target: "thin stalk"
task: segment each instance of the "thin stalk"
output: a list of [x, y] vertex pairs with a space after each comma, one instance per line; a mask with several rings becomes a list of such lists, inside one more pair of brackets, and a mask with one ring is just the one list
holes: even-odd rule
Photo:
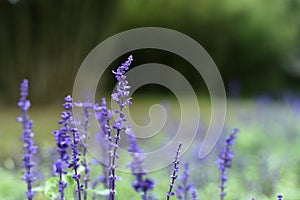
[[178, 166], [180, 162], [179, 157], [180, 150], [182, 145], [180, 142], [176, 153], [176, 154], [175, 158], [173, 162], [174, 166], [173, 164], [173, 172], [171, 176], [171, 181], [169, 185], [169, 191], [167, 193], [167, 200], [169, 200], [172, 195], [173, 197], [174, 193], [172, 191], [173, 189], [176, 178], [177, 178]]
[[[113, 148], [113, 154], [111, 156], [110, 170], [111, 174], [109, 178], [110, 178], [110, 195], [109, 200], [114, 200], [115, 194], [115, 183], [116, 177], [115, 170], [116, 168], [115, 163], [118, 146], [118, 141], [119, 143], [121, 130], [119, 127], [117, 130], [117, 133], [115, 137], [115, 142]], [[122, 97], [121, 102], [121, 104], [119, 104], [120, 108], [120, 118], [121, 116], [121, 115], [123, 107], [122, 107], [124, 99]]]
[[[76, 180], [77, 188], [78, 200], [81, 200], [81, 190], [80, 183], [79, 179]], [[75, 174], [75, 176], [79, 176], [78, 175], [76, 167], [74, 170]]]

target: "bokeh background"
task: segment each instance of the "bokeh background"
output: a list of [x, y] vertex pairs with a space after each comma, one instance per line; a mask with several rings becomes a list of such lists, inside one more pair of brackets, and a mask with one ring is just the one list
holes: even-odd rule
[[[95, 46], [110, 36], [129, 29], [147, 26], [165, 27], [179, 31], [193, 38], [205, 48], [217, 65], [223, 78], [228, 98], [228, 115], [223, 134], [219, 143], [209, 158], [199, 161], [196, 157], [197, 141], [189, 152], [184, 157], [192, 163], [191, 172], [196, 174], [193, 179], [199, 191], [199, 197], [217, 199], [218, 184], [217, 169], [214, 163], [218, 151], [222, 146], [225, 137], [235, 126], [241, 129], [236, 146], [236, 159], [231, 174], [232, 180], [228, 185], [228, 199], [236, 199], [256, 197], [260, 199], [275, 199], [276, 193], [282, 193], [289, 199], [300, 199], [297, 189], [300, 185], [300, 132], [299, 121], [300, 101], [298, 97], [300, 89], [300, 0], [222, 0], [174, 0], [170, 1], [154, 0], [149, 1], [135, 0], [86, 1], [82, 0], [73, 1], [67, 0], [0, 0], [0, 156], [0, 172], [7, 181], [0, 181], [0, 199], [23, 199], [22, 196], [14, 196], [10, 193], [17, 187], [20, 191], [17, 195], [22, 195], [24, 186], [18, 175], [20, 168], [22, 149], [22, 143], [18, 140], [22, 133], [21, 126], [14, 121], [20, 113], [16, 107], [19, 95], [19, 85], [25, 76], [30, 80], [30, 98], [33, 104], [30, 117], [35, 120], [36, 142], [46, 149], [54, 144], [51, 132], [57, 128], [56, 122], [59, 118], [61, 110], [60, 105], [64, 96], [71, 93], [77, 71], [84, 58]], [[168, 52], [148, 49], [131, 52], [135, 58], [134, 66], [150, 62], [162, 63], [173, 67], [185, 76], [197, 93], [203, 107], [210, 106], [208, 93], [200, 75], [196, 75], [189, 63]], [[152, 102], [160, 102], [172, 95], [164, 88], [156, 86], [146, 86], [137, 91], [136, 106], [133, 110], [133, 116], [143, 124], [142, 116], [147, 117], [147, 109]], [[109, 72], [125, 59], [127, 54], [116, 59], [108, 69], [103, 80], [103, 94], [109, 96], [114, 84], [113, 75]], [[162, 182], [160, 188], [166, 188], [169, 180], [166, 175], [166, 181]], [[209, 114], [203, 120], [203, 128], [207, 125]], [[176, 108], [176, 101], [169, 100], [172, 107]], [[209, 113], [209, 108], [204, 108], [204, 113]], [[152, 175], [158, 177], [166, 172]], [[48, 160], [45, 154], [43, 159]]]

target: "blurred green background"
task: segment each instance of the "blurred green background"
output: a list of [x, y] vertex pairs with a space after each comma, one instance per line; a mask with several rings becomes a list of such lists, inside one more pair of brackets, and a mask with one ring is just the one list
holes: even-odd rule
[[[184, 156], [183, 161], [189, 160], [191, 164], [192, 181], [196, 184], [200, 198], [218, 199], [218, 171], [214, 162], [226, 136], [232, 128], [237, 127], [241, 129], [235, 148], [236, 156], [229, 174], [228, 199], [276, 199], [275, 194], [283, 193], [287, 199], [300, 199], [298, 191], [300, 186], [300, 137], [299, 116], [300, 100], [297, 95], [300, 90], [300, 0], [168, 0], [112, 0], [108, 1], [60, 0], [0, 0], [0, 160], [0, 172], [2, 179], [0, 183], [0, 199], [23, 199], [24, 184], [20, 179], [20, 170], [22, 150], [22, 143], [19, 139], [22, 133], [21, 126], [14, 121], [20, 112], [16, 106], [19, 96], [19, 85], [25, 76], [30, 79], [30, 98], [33, 104], [30, 115], [34, 122], [35, 139], [40, 146], [39, 162], [41, 167], [38, 184], [42, 183], [51, 173], [49, 161], [49, 147], [54, 145], [52, 131], [58, 128], [57, 122], [61, 111], [60, 105], [64, 96], [71, 93], [78, 68], [88, 53], [97, 45], [108, 37], [128, 29], [147, 26], [163, 27], [173, 29], [188, 35], [200, 43], [208, 52], [219, 68], [229, 97], [240, 97], [228, 99], [228, 113], [224, 133], [214, 151], [204, 160], [197, 159], [197, 151], [202, 138], [197, 138], [192, 146]], [[135, 58], [134, 66], [150, 62], [164, 63], [177, 69], [189, 80], [200, 98], [201, 108], [204, 113], [202, 120], [204, 131], [209, 120], [210, 103], [206, 93], [202, 96], [205, 86], [200, 76], [194, 76], [192, 66], [171, 53], [149, 49], [132, 52]], [[138, 93], [148, 92], [148, 96], [137, 96], [134, 101], [133, 111], [135, 118], [143, 123], [148, 120], [147, 110], [153, 102], [163, 101], [166, 91], [162, 88], [145, 86]], [[165, 194], [169, 180], [169, 169], [149, 174], [158, 180], [156, 191], [159, 196]], [[124, 181], [120, 181], [119, 199], [139, 198], [127, 182], [133, 179], [127, 174], [122, 174]], [[103, 88], [108, 95], [112, 91], [113, 75], [107, 70]], [[115, 68], [125, 59], [125, 55], [116, 59], [109, 69]], [[171, 107], [176, 109], [176, 102], [170, 100]], [[154, 145], [163, 142], [153, 140]]]
[[[184, 1], [178, 0], [169, 1], [155, 0], [148, 1], [136, 0], [86, 1], [82, 0], [72, 1], [65, 0], [61, 1], [17, 0], [0, 0], [0, 97], [2, 101], [9, 102], [16, 101], [18, 94], [18, 84], [26, 76], [32, 81], [31, 96], [35, 102], [46, 103], [62, 98], [65, 94], [70, 93], [78, 68], [85, 57], [96, 45], [110, 36], [128, 29], [147, 26], [155, 26], [173, 29], [185, 33], [200, 43], [208, 52], [219, 68], [227, 88], [241, 87], [241, 94], [247, 96], [258, 95], [265, 92], [276, 93], [287, 90], [299, 91], [300, 61], [300, 0], [241, 0], [237, 1], [233, 0], [188, 0]], [[153, 61], [175, 65], [179, 62], [176, 56], [165, 56], [163, 52], [141, 53], [136, 57], [140, 60], [138, 64]], [[179, 69], [187, 74], [189, 82], [198, 81], [193, 77], [189, 67], [181, 65]]]

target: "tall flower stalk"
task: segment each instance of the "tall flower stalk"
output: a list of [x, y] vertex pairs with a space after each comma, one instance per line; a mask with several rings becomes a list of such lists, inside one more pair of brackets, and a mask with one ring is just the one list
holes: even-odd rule
[[111, 164], [111, 155], [113, 147], [113, 142], [111, 134], [112, 130], [112, 126], [110, 124], [110, 120], [111, 120], [113, 116], [113, 112], [107, 107], [107, 103], [105, 98], [102, 98], [101, 103], [100, 105], [95, 106], [96, 117], [99, 123], [100, 127], [100, 129], [98, 133], [98, 139], [101, 144], [104, 160], [105, 161], [101, 162], [103, 173], [99, 180], [103, 183], [104, 187], [105, 188], [109, 188], [110, 181], [108, 178], [110, 173], [110, 169], [109, 168]]
[[37, 151], [37, 146], [34, 145], [34, 139], [33, 141], [34, 134], [32, 130], [33, 125], [33, 121], [29, 119], [27, 112], [29, 109], [31, 105], [30, 101], [27, 99], [28, 95], [29, 81], [26, 79], [24, 79], [20, 87], [20, 99], [17, 105], [21, 108], [22, 116], [17, 118], [17, 121], [22, 123], [23, 131], [23, 135], [20, 139], [24, 142], [23, 155], [23, 159], [22, 167], [25, 168], [24, 176], [22, 178], [26, 183], [27, 184], [27, 188], [26, 195], [28, 200], [32, 200], [34, 196], [34, 192], [32, 189], [32, 184], [36, 179], [33, 174], [32, 169], [35, 165], [33, 158]]
[[[63, 174], [67, 174], [67, 168], [72, 168], [74, 171], [73, 178], [77, 184], [76, 191], [78, 195], [78, 199], [81, 200], [81, 192], [82, 188], [80, 184], [80, 175], [78, 172], [79, 162], [79, 158], [80, 154], [78, 150], [78, 145], [80, 138], [78, 131], [74, 126], [74, 122], [72, 114], [73, 103], [72, 102], [72, 98], [70, 95], [64, 98], [65, 102], [63, 105], [65, 111], [62, 112], [61, 119], [58, 123], [63, 126], [58, 130], [54, 131], [54, 135], [58, 149], [59, 157], [55, 164], [56, 170], [56, 174], [58, 174], [59, 178], [58, 186], [61, 200], [65, 200], [65, 195], [64, 190], [67, 186], [67, 182], [63, 181]], [[72, 157], [71, 161], [68, 154], [68, 150], [71, 145]]]
[[80, 179], [81, 177], [78, 171], [79, 166], [79, 156], [81, 155], [78, 149], [78, 147], [80, 140], [80, 136], [78, 130], [75, 128], [71, 128], [70, 130], [72, 134], [72, 141], [71, 145], [72, 157], [69, 167], [70, 168], [74, 170], [73, 179], [75, 180], [77, 187], [76, 186], [76, 191], [78, 195], [78, 200], [81, 200], [81, 191], [83, 186], [80, 183]]
[[91, 112], [94, 108], [94, 104], [88, 100], [84, 102], [82, 102], [74, 103], [75, 106], [83, 108], [83, 114], [82, 112], [83, 117], [82, 122], [81, 120], [80, 124], [82, 128], [80, 131], [82, 133], [80, 134], [81, 140], [81, 145], [83, 149], [82, 152], [82, 161], [81, 163], [84, 168], [84, 176], [83, 181], [84, 179], [83, 194], [83, 199], [86, 200], [87, 200], [87, 196], [88, 186], [90, 179], [90, 164], [87, 160], [87, 156], [88, 142], [90, 135], [89, 131], [90, 125], [90, 121], [89, 123], [90, 117], [92, 112]]
[[64, 191], [67, 186], [67, 181], [66, 183], [63, 179], [63, 174], [67, 174], [67, 170], [66, 170], [69, 165], [70, 158], [68, 154], [68, 150], [71, 142], [71, 138], [69, 132], [68, 133], [69, 127], [69, 121], [71, 117], [72, 104], [72, 100], [70, 96], [66, 96], [68, 97], [65, 97], [65, 102], [63, 105], [65, 111], [62, 112], [61, 119], [58, 123], [64, 126], [61, 128], [53, 132], [56, 142], [57, 146], [57, 150], [59, 154], [59, 159], [56, 161], [55, 166], [55, 171], [59, 178], [58, 186], [58, 190], [60, 194], [60, 199], [63, 200], [65, 199], [65, 195]]
[[239, 129], [234, 129], [232, 133], [226, 138], [225, 146], [224, 150], [220, 152], [219, 156], [216, 162], [220, 171], [220, 176], [221, 182], [219, 188], [220, 186], [220, 199], [223, 200], [226, 195], [225, 188], [226, 188], [225, 184], [227, 181], [228, 180], [227, 175], [227, 168], [230, 168], [231, 166], [232, 159], [234, 156], [233, 150], [232, 149], [232, 145], [235, 143], [236, 135], [239, 131]]
[[167, 200], [168, 200], [173, 196], [176, 194], [172, 191], [174, 187], [175, 181], [176, 180], [178, 175], [177, 175], [179, 168], [179, 166], [178, 166], [180, 162], [179, 156], [182, 145], [183, 144], [179, 143], [173, 163], [173, 167], [170, 184], [169, 185], [169, 191], [167, 193]]
[[112, 148], [112, 152], [110, 156], [111, 161], [110, 166], [110, 176], [109, 174], [110, 182], [109, 187], [110, 191], [109, 200], [113, 200], [115, 199], [116, 187], [115, 188], [116, 175], [115, 170], [116, 172], [116, 162], [117, 156], [118, 158], [117, 152], [119, 141], [121, 138], [121, 132], [124, 132], [126, 128], [124, 124], [126, 120], [125, 115], [123, 112], [123, 107], [124, 109], [127, 105], [131, 105], [130, 98], [127, 96], [129, 96], [129, 92], [130, 86], [129, 87], [128, 82], [126, 79], [125, 73], [129, 68], [133, 60], [133, 56], [129, 56], [126, 62], [119, 66], [116, 71], [113, 71], [118, 82], [117, 83], [116, 92], [112, 94], [112, 99], [118, 103], [119, 109], [114, 112], [120, 115], [119, 116], [115, 121], [113, 127], [116, 131], [114, 138], [115, 139]]

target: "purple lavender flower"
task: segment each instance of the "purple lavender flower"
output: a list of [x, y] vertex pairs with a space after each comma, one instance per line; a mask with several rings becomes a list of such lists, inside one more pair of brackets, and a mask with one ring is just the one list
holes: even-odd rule
[[117, 78], [118, 84], [116, 90], [117, 90], [115, 94], [114, 92], [112, 95], [112, 99], [116, 101], [118, 104], [121, 111], [127, 104], [131, 105], [130, 98], [126, 98], [128, 97], [130, 92], [129, 93], [130, 85], [129, 87], [128, 82], [126, 79], [125, 73], [129, 68], [133, 60], [133, 59], [132, 55], [128, 57], [127, 61], [117, 68], [117, 71], [111, 71], [115, 74], [116, 80]]
[[239, 129], [234, 129], [232, 133], [227, 137], [224, 150], [220, 152], [219, 157], [216, 162], [220, 171], [221, 177], [221, 182], [220, 186], [219, 186], [221, 190], [220, 195], [220, 199], [223, 200], [226, 194], [225, 189], [225, 183], [228, 179], [227, 177], [227, 173], [226, 169], [231, 167], [232, 158], [234, 157], [234, 154], [231, 148], [231, 147], [234, 143], [236, 138], [236, 135], [239, 131]]
[[[79, 166], [79, 158], [80, 154], [78, 150], [78, 144], [80, 140], [79, 134], [76, 128], [74, 128], [74, 122], [71, 111], [73, 107], [72, 100], [71, 96], [67, 96], [63, 105], [65, 111], [62, 112], [61, 119], [58, 123], [64, 126], [61, 129], [54, 131], [54, 136], [58, 147], [59, 159], [56, 161], [55, 166], [56, 170], [55, 171], [59, 176], [59, 185], [60, 199], [63, 200], [65, 199], [64, 190], [67, 186], [67, 182], [64, 182], [62, 178], [63, 174], [67, 174], [67, 167], [72, 168], [74, 171], [73, 179], [76, 181], [77, 185], [76, 189], [78, 194], [78, 199], [81, 196], [80, 191], [82, 188], [79, 183], [80, 175], [77, 170]], [[71, 161], [68, 154], [68, 150], [71, 145], [72, 157]], [[71, 137], [72, 134], [72, 139]]]
[[127, 105], [131, 105], [130, 99], [129, 97], [128, 99], [130, 86], [129, 87], [128, 82], [126, 79], [125, 73], [129, 68], [130, 65], [133, 60], [133, 56], [129, 56], [126, 62], [122, 64], [122, 65], [118, 67], [117, 71], [113, 71], [118, 82], [117, 85], [116, 92], [112, 94], [112, 99], [117, 102], [118, 106], [119, 106], [119, 110], [114, 111], [119, 114], [119, 116], [115, 121], [114, 126], [113, 124], [113, 129], [115, 129], [117, 133], [114, 137], [115, 140], [113, 146], [113, 153], [111, 154], [110, 173], [109, 177], [110, 179], [109, 190], [110, 188], [110, 194], [109, 198], [110, 200], [114, 200], [115, 198], [115, 184], [116, 176], [115, 172], [116, 166], [115, 162], [117, 157], [118, 157], [117, 152], [119, 140], [121, 139], [120, 135], [122, 131], [125, 131], [126, 127], [125, 128], [124, 123], [126, 120], [125, 115], [122, 111], [126, 106]]
[[173, 162], [173, 172], [171, 176], [171, 181], [169, 185], [169, 191], [167, 193], [167, 200], [169, 200], [171, 196], [173, 196], [176, 194], [172, 191], [174, 186], [174, 185], [176, 178], [177, 180], [177, 175], [179, 168], [178, 166], [180, 162], [179, 155], [182, 144], [180, 142], [178, 148], [179, 149], [177, 149], [175, 158]]
[[280, 194], [277, 196], [278, 200], [282, 200], [283, 199], [283, 195]]
[[178, 186], [176, 190], [176, 195], [179, 200], [185, 200], [189, 199], [188, 197], [189, 193], [193, 196], [197, 196], [197, 193], [195, 188], [193, 184], [189, 184], [188, 182], [189, 176], [189, 163], [187, 162], [185, 162], [184, 166], [184, 170], [183, 174], [180, 178], [181, 184], [179, 185]]
[[81, 144], [80, 144], [83, 148], [83, 159], [81, 163], [84, 168], [84, 200], [88, 199], [87, 198], [88, 182], [89, 184], [90, 178], [89, 176], [90, 172], [90, 163], [88, 162], [86, 157], [88, 145], [88, 140], [90, 135], [89, 130], [90, 125], [89, 120], [92, 113], [91, 112], [94, 108], [95, 105], [90, 101], [88, 100], [84, 102], [82, 102], [74, 103], [75, 106], [84, 108], [83, 109], [83, 119], [80, 123], [81, 127], [82, 125], [82, 130], [80, 130], [81, 134], [80, 135]]
[[109, 110], [107, 106], [106, 99], [102, 97], [101, 105], [95, 105], [94, 108], [96, 113], [96, 117], [99, 123], [101, 129], [97, 135], [97, 139], [101, 144], [102, 150], [103, 152], [104, 162], [101, 162], [102, 167], [103, 171], [103, 175], [101, 175], [102, 178], [100, 179], [103, 184], [105, 188], [108, 188], [110, 183], [108, 177], [110, 173], [110, 171], [109, 167], [111, 164], [111, 155], [110, 157], [113, 147], [113, 141], [111, 135], [112, 128], [110, 124], [110, 120], [112, 119], [114, 113], [110, 110]]
[[29, 84], [29, 81], [26, 79], [24, 79], [20, 87], [21, 93], [20, 101], [19, 99], [18, 105], [21, 109], [22, 113], [22, 116], [17, 118], [17, 121], [22, 123], [23, 131], [23, 135], [21, 138], [24, 143], [23, 154], [23, 159], [22, 167], [25, 168], [24, 176], [22, 178], [27, 184], [27, 188], [26, 195], [28, 200], [32, 200], [34, 196], [34, 192], [32, 190], [32, 184], [36, 179], [33, 174], [32, 169], [35, 165], [33, 158], [37, 151], [38, 146], [34, 146], [34, 139], [33, 141], [34, 134], [32, 130], [33, 122], [32, 120], [29, 120], [29, 116], [28, 116], [27, 112], [29, 109], [31, 104], [29, 100], [27, 100]]
[[57, 146], [57, 150], [59, 154], [59, 159], [56, 161], [55, 166], [55, 171], [57, 175], [58, 173], [59, 179], [58, 188], [60, 195], [60, 199], [63, 200], [65, 199], [64, 190], [67, 186], [67, 185], [66, 181], [65, 183], [62, 178], [63, 174], [67, 174], [67, 170], [66, 169], [69, 165], [70, 158], [68, 154], [68, 149], [70, 145], [71, 141], [71, 137], [68, 131], [69, 131], [69, 121], [72, 120], [71, 112], [72, 106], [72, 99], [70, 96], [66, 96], [68, 97], [65, 97], [65, 102], [63, 105], [65, 111], [62, 112], [61, 119], [58, 123], [64, 125], [61, 129], [54, 131], [54, 137], [56, 141]]
[[136, 137], [132, 135], [131, 127], [127, 127], [125, 131], [127, 135], [128, 140], [129, 140], [130, 147], [128, 151], [130, 152], [133, 159], [131, 163], [128, 165], [132, 168], [131, 169], [132, 174], [136, 177], [136, 179], [132, 184], [132, 185], [136, 192], [142, 192], [142, 199], [145, 200], [147, 199], [147, 192], [154, 189], [154, 180], [145, 176], [148, 174], [144, 171], [143, 162], [145, 155], [144, 156], [144, 151], [140, 150], [136, 140]]
[[78, 145], [80, 141], [80, 136], [77, 129], [75, 128], [70, 128], [70, 132], [72, 133], [72, 141], [71, 145], [72, 155], [72, 159], [70, 164], [69, 167], [70, 168], [74, 170], [73, 178], [75, 181], [77, 185], [76, 191], [78, 195], [78, 200], [81, 200], [81, 191], [83, 187], [83, 186], [80, 185], [80, 177], [81, 177], [79, 173], [78, 174], [78, 169], [80, 165], [79, 164], [79, 156], [81, 155], [79, 151], [78, 150]]

